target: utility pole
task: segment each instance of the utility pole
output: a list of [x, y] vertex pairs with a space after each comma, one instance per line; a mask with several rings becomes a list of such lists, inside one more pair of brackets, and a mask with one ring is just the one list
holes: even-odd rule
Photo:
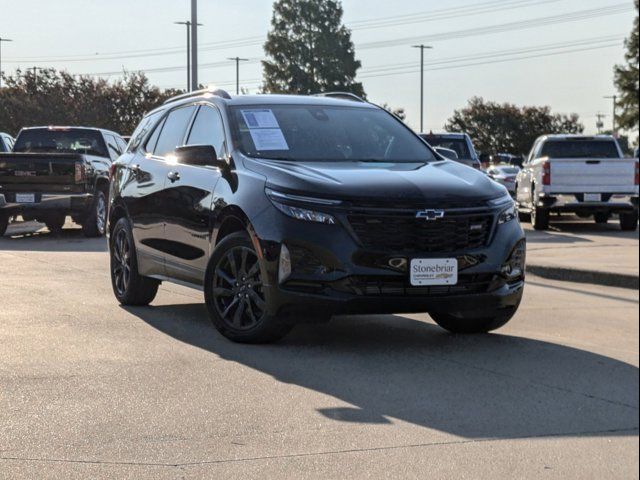
[[[188, 92], [192, 90], [191, 79], [191, 27], [192, 25], [190, 21], [182, 21], [180, 22], [173, 22], [174, 24], [179, 25], [185, 25], [186, 27], [187, 39], [186, 43], [187, 47], [187, 86], [186, 91]], [[198, 26], [203, 26], [199, 22]]]
[[617, 95], [613, 95], [611, 96], [605, 96], [602, 98], [608, 99], [612, 99], [613, 104], [612, 131], [613, 136], [617, 138], [617, 127], [616, 123], [617, 105]]
[[598, 130], [598, 134], [601, 134], [604, 126], [604, 122], [602, 120], [606, 115], [599, 112], [599, 113], [596, 114], [597, 119], [596, 124], [596, 126]]
[[424, 49], [431, 49], [434, 47], [421, 44], [412, 46], [412, 48], [419, 48], [420, 50], [421, 73], [420, 76], [420, 133], [424, 132]]
[[12, 42], [12, 40], [7, 38], [4, 38], [0, 37], [0, 88], [2, 88], [2, 42]]
[[191, 25], [196, 28], [191, 28], [191, 90], [197, 90], [199, 85], [198, 80], [198, 48], [197, 27], [198, 23], [197, 16], [197, 0], [191, 0]]
[[239, 70], [239, 66], [241, 61], [249, 61], [249, 59], [237, 57], [232, 57], [227, 59], [236, 62], [236, 95], [240, 95], [240, 89]]

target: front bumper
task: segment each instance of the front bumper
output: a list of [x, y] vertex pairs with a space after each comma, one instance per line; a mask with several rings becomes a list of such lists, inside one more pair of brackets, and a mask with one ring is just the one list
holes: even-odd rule
[[91, 205], [93, 201], [93, 195], [88, 193], [80, 194], [38, 193], [34, 194], [35, 202], [31, 203], [17, 203], [15, 200], [16, 196], [14, 192], [13, 193], [0, 194], [0, 211], [13, 215], [32, 212], [43, 211], [61, 211], [68, 214], [85, 212]]
[[[489, 242], [479, 248], [439, 254], [435, 253], [374, 251], [363, 247], [338, 214], [338, 225], [316, 224], [289, 218], [273, 208], [268, 210], [252, 222], [255, 232], [254, 242], [258, 244], [262, 258], [263, 276], [270, 314], [285, 316], [295, 322], [305, 322], [340, 314], [350, 314], [438, 312], [494, 315], [507, 308], [516, 309], [521, 300], [524, 287], [524, 273], [517, 278], [507, 279], [503, 273], [503, 268], [517, 244], [524, 241], [524, 233], [517, 219], [494, 227]], [[457, 286], [414, 287], [410, 285], [408, 267], [412, 258], [455, 258], [459, 259], [459, 282]], [[279, 278], [279, 261], [283, 243], [292, 254], [292, 273], [284, 279]], [[308, 258], [293, 253], [297, 251], [306, 252]]]

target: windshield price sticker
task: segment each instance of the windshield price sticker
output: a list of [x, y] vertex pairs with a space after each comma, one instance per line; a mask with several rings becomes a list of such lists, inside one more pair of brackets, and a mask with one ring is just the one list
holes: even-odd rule
[[242, 114], [247, 125], [250, 129], [271, 128], [275, 128], [279, 129], [279, 125], [275, 116], [271, 109], [252, 109], [250, 110], [242, 110]]
[[271, 109], [251, 109], [241, 111], [256, 149], [258, 151], [289, 150], [286, 140], [280, 128], [277, 120]]

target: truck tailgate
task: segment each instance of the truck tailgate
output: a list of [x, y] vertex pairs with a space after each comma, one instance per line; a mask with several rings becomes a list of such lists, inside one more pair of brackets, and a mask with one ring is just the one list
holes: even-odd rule
[[636, 159], [600, 159], [596, 158], [590, 159], [566, 159], [550, 159], [551, 173], [551, 191], [565, 193], [630, 193], [635, 191], [635, 179]]
[[76, 190], [76, 163], [83, 164], [83, 156], [79, 154], [25, 153], [2, 153], [0, 157], [0, 193], [5, 192], [27, 191], [36, 192], [69, 192]]

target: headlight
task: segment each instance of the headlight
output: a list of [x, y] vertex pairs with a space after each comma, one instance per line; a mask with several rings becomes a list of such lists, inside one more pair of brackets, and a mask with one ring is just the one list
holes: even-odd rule
[[501, 212], [498, 219], [498, 224], [504, 224], [518, 218], [518, 211], [517, 206], [510, 194], [507, 192], [503, 196], [488, 202], [491, 205], [496, 206], [500, 206], [505, 207]]
[[292, 196], [268, 189], [266, 189], [266, 193], [274, 206], [283, 213], [288, 216], [295, 219], [300, 220], [333, 225], [337, 223], [335, 219], [332, 215], [313, 210], [291, 205], [287, 203], [282, 203], [289, 200], [298, 201], [303, 201], [309, 203], [315, 203], [323, 205], [334, 205], [342, 203], [338, 201]]

